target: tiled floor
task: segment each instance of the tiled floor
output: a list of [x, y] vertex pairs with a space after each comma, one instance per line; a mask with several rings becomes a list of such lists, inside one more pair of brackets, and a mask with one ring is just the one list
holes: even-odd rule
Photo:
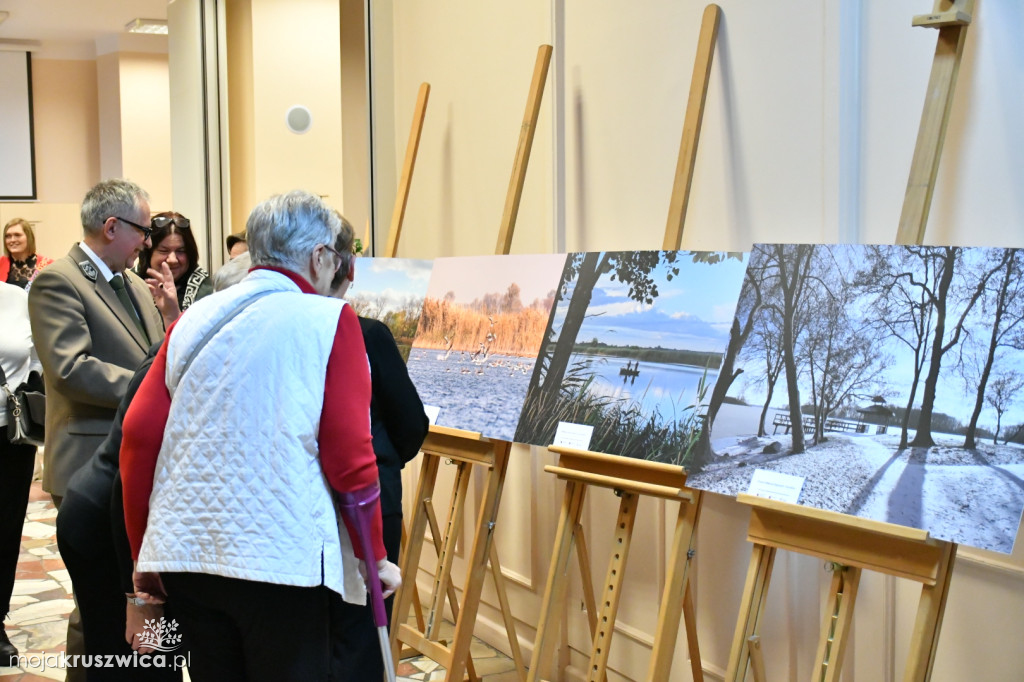
[[[55, 535], [56, 510], [37, 480], [33, 483], [23, 535], [16, 582], [6, 631], [28, 665], [22, 668], [0, 667], [0, 678], [5, 682], [30, 682], [64, 679], [64, 670], [57, 668], [46, 669], [44, 657], [53, 658], [65, 649], [67, 616], [73, 608], [70, 579], [58, 552]], [[482, 641], [474, 639], [471, 650], [476, 671], [487, 682], [510, 682], [518, 679], [511, 660]], [[444, 679], [444, 671], [434, 661], [421, 657], [402, 660], [396, 671], [400, 681], [435, 681]], [[450, 635], [442, 628], [441, 636]], [[445, 624], [450, 632], [450, 624]]]

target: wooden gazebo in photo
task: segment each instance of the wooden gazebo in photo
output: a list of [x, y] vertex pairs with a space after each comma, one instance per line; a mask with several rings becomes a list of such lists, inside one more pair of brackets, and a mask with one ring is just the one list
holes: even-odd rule
[[872, 404], [866, 407], [856, 409], [860, 414], [857, 431], [860, 433], [867, 432], [868, 425], [877, 425], [876, 434], [886, 434], [888, 425], [895, 414], [886, 405], [886, 400], [881, 396], [875, 396], [872, 400]]

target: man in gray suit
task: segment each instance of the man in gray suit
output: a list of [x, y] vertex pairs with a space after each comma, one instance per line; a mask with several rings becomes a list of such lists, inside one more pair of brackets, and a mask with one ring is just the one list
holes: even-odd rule
[[82, 205], [83, 240], [36, 277], [29, 291], [29, 312], [34, 341], [43, 367], [47, 397], [47, 424], [44, 455], [43, 489], [51, 494], [58, 506], [70, 477], [84, 464], [105, 438], [130, 379], [152, 343], [164, 338], [163, 321], [146, 283], [130, 270], [142, 249], [149, 244], [150, 212], [147, 193], [130, 181], [115, 179], [99, 183], [88, 192]]
[[[29, 291], [29, 313], [34, 342], [44, 371], [47, 399], [43, 486], [59, 508], [70, 477], [92, 456], [107, 434], [136, 367], [142, 362], [150, 346], [164, 337], [163, 321], [146, 283], [130, 271], [142, 249], [150, 243], [151, 221], [147, 192], [129, 181], [117, 179], [101, 182], [86, 193], [81, 209], [83, 238], [64, 258], [56, 260], [36, 277]], [[84, 654], [76, 611], [69, 624], [68, 654]], [[84, 669], [69, 669], [68, 679], [84, 679]]]

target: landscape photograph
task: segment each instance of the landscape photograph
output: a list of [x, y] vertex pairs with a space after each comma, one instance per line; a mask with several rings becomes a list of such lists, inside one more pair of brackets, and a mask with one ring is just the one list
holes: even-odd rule
[[424, 404], [439, 409], [436, 424], [480, 433], [487, 437], [511, 441], [514, 435], [565, 260], [565, 254], [551, 255], [514, 255], [442, 258], [435, 260], [407, 368]]
[[408, 358], [417, 329], [432, 269], [432, 261], [416, 259], [359, 257], [354, 259], [355, 278], [346, 295], [346, 299], [359, 316], [379, 320], [388, 326], [404, 359]]
[[910, 246], [760, 244], [753, 248], [720, 373], [712, 391], [697, 443], [687, 463], [689, 486], [730, 496], [747, 491], [756, 469], [803, 478], [798, 504], [926, 530], [934, 537], [984, 549], [1011, 553], [1024, 506], [1024, 253], [1017, 249]]
[[560, 423], [593, 426], [588, 450], [680, 465], [696, 442], [708, 392], [718, 376], [744, 273], [744, 254], [738, 253], [667, 251], [570, 253], [559, 280], [553, 310], [545, 331], [545, 341], [532, 374], [516, 441], [544, 446], [551, 445]]

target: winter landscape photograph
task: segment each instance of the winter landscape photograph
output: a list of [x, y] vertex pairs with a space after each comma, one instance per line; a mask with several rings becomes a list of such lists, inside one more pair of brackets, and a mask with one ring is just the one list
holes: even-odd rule
[[688, 486], [728, 495], [746, 492], [754, 471], [760, 469], [802, 477], [799, 504], [927, 530], [936, 538], [1006, 553], [1011, 552], [1024, 505], [1024, 251], [1015, 249], [911, 246], [794, 245], [755, 245], [747, 269], [722, 366], [703, 411], [701, 432], [687, 462]]

